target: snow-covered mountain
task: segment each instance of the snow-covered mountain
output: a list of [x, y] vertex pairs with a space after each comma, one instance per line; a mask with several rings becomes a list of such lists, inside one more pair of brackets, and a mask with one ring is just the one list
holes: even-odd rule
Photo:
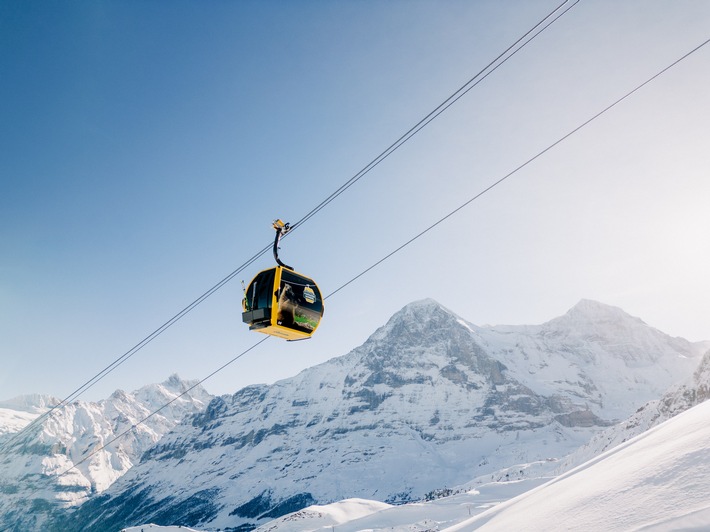
[[[375, 532], [421, 532], [437, 530], [451, 532], [486, 531], [515, 531], [546, 532], [551, 530], [582, 531], [594, 530], [615, 531], [642, 530], [665, 532], [672, 530], [703, 531], [710, 529], [710, 508], [707, 497], [710, 492], [710, 450], [707, 445], [710, 435], [710, 401], [706, 401], [547, 482], [542, 479], [491, 483], [434, 501], [393, 506], [366, 500], [346, 500], [323, 506], [314, 505], [265, 524], [257, 532], [302, 532], [335, 529], [341, 532], [356, 532], [364, 530]], [[153, 532], [168, 532], [172, 530], [155, 527]]]
[[[558, 501], [559, 494], [548, 491], [535, 500], [533, 512], [546, 515], [547, 524], [534, 524], [528, 519], [514, 527], [510, 522], [489, 525], [495, 530], [549, 530], [551, 517], [562, 523], [565, 530], [627, 530], [656, 522], [658, 530], [682, 529], [710, 530], [710, 512], [703, 512], [710, 489], [710, 454], [703, 443], [710, 435], [694, 435], [696, 445], [687, 446], [690, 430], [685, 421], [673, 422], [673, 429], [660, 441], [654, 436], [637, 437], [678, 415], [710, 400], [710, 350], [691, 378], [683, 384], [673, 386], [661, 399], [649, 402], [626, 420], [596, 434], [591, 441], [558, 462], [546, 463], [518, 464], [449, 490], [439, 490], [445, 496], [429, 502], [410, 504], [393, 507], [369, 500], [346, 500], [324, 506], [312, 506], [270, 522], [259, 528], [258, 532], [289, 532], [324, 529], [335, 526], [342, 532], [393, 530], [409, 531], [454, 529], [465, 530], [487, 530], [485, 518], [471, 518], [490, 508], [524, 493], [562, 475], [573, 478], [563, 483], [563, 491], [576, 493], [575, 499], [569, 501], [568, 516], [563, 515], [556, 503], [550, 508], [540, 500]], [[710, 426], [710, 406], [705, 405], [704, 413], [694, 412], [695, 421]], [[617, 452], [622, 452], [623, 467], [618, 466], [619, 461], [604, 461]], [[575, 467], [584, 474], [577, 477], [569, 473]], [[618, 500], [614, 493], [633, 494]], [[603, 525], [597, 521], [601, 515], [608, 520]], [[586, 513], [589, 507], [595, 508], [594, 515]], [[511, 504], [513, 518], [517, 507]], [[658, 486], [662, 486], [660, 500]]]
[[29, 394], [16, 397], [10, 400], [0, 401], [0, 435], [18, 432], [28, 425], [51, 408], [59, 404], [60, 400], [51, 396], [39, 394]]
[[354, 351], [270, 386], [257, 384], [212, 401], [206, 410], [180, 425], [144, 454], [140, 462], [102, 494], [92, 498], [58, 526], [66, 530], [102, 530], [149, 522], [214, 528], [248, 528], [316, 503], [326, 503], [355, 497], [390, 503], [400, 503], [424, 498], [435, 489], [457, 485], [508, 466], [565, 456], [617, 419], [627, 417], [647, 401], [657, 397], [672, 384], [693, 374], [705, 346], [669, 337], [616, 308], [589, 301], [580, 302], [564, 316], [538, 326], [475, 327], [430, 299], [406, 306]]
[[48, 516], [68, 506], [80, 504], [89, 497], [103, 491], [132, 467], [143, 453], [186, 416], [203, 410], [213, 397], [199, 386], [84, 462], [80, 463], [90, 453], [109, 442], [155, 410], [178, 396], [194, 384], [173, 375], [163, 383], [149, 385], [131, 393], [117, 391], [110, 397], [97, 403], [79, 401], [57, 408], [42, 420], [20, 435], [15, 434], [60, 401], [46, 396], [25, 396], [0, 403], [0, 457], [0, 494], [0, 529], [21, 531], [40, 530]]
[[492, 356], [504, 363], [512, 376], [525, 382], [536, 392], [545, 396], [556, 393], [562, 387], [568, 395], [583, 401], [595, 412], [603, 412], [606, 419], [625, 419], [631, 412], [629, 408], [630, 400], [638, 406], [657, 398], [672, 384], [686, 379], [696, 368], [702, 355], [710, 346], [707, 342], [692, 343], [682, 338], [673, 338], [649, 326], [638, 318], [629, 315], [619, 308], [588, 300], [582, 300], [564, 315], [539, 326], [507, 326], [479, 329], [485, 346]]

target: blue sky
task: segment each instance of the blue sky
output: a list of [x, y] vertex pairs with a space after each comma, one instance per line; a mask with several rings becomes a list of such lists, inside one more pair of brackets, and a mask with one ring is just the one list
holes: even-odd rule
[[[140, 341], [273, 239], [272, 219], [296, 221], [346, 181], [561, 2], [394, 1], [390, 2], [0, 2], [0, 354], [0, 398], [37, 391], [64, 397]], [[247, 384], [276, 381], [355, 347], [407, 302], [432, 297], [474, 323], [543, 323], [587, 297], [618, 306], [669, 334], [695, 340], [710, 339], [710, 282], [707, 277], [710, 182], [707, 178], [710, 50], [704, 48], [328, 301], [322, 326], [313, 340], [291, 344], [271, 339], [204, 384], [212, 393], [230, 393]], [[283, 242], [282, 259], [317, 280], [326, 295], [706, 39], [710, 5], [702, 1], [584, 1], [363, 179]], [[241, 281], [273, 263], [268, 254], [89, 391], [84, 398], [100, 399], [119, 387], [128, 391], [178, 372], [183, 378], [200, 379], [260, 339], [240, 322]]]

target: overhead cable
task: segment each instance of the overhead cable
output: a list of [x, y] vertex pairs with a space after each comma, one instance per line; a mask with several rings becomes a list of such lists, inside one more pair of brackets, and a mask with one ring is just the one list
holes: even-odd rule
[[[577, 4], [581, 0], [565, 0], [458, 89], [369, 163], [299, 220], [291, 226], [291, 232], [323, 209], [410, 139], [451, 106], [500, 67]], [[269, 245], [256, 253], [249, 259], [126, 352], [100, 371], [62, 400], [14, 435], [5, 445], [9, 445], [39, 424], [56, 410], [73, 401], [125, 362], [221, 288], [268, 251], [273, 246]]]
[[301, 219], [292, 225], [292, 229], [308, 220], [330, 203], [378, 165], [461, 98], [495, 71], [577, 4], [580, 0], [567, 0], [557, 7], [482, 69], [474, 76], [401, 136], [385, 150], [315, 207]]
[[[418, 239], [515, 174], [612, 109], [672, 68], [708, 44], [710, 38], [664, 68], [654, 75], [564, 135], [499, 179], [436, 221], [401, 245], [327, 295], [323, 299], [328, 299], [381, 264]], [[172, 400], [151, 413], [141, 420], [102, 446], [97, 448], [83, 459], [58, 475], [63, 476], [132, 430], [145, 421], [218, 373], [250, 351], [271, 337], [267, 336], [244, 351], [217, 369]]]

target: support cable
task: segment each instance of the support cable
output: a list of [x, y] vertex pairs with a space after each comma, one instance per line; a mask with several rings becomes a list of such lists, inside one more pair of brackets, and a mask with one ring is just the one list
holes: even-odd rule
[[[524, 168], [615, 107], [663, 74], [708, 44], [710, 39], [708, 39], [615, 101], [561, 137], [505, 175], [432, 224], [379, 260], [324, 297], [324, 299], [328, 299], [403, 249], [482, 196], [487, 193]], [[154, 415], [191, 391], [265, 341], [271, 337], [267, 336], [244, 351], [217, 369], [172, 400], [151, 413], [140, 421], [88, 455], [72, 466], [58, 475], [58, 477], [63, 476], [123, 436]]]
[[428, 114], [413, 126], [386, 149], [301, 219], [292, 225], [292, 230], [307, 221], [363, 177], [378, 165], [461, 98], [484, 80], [561, 17], [581, 0], [575, 0], [571, 3], [567, 0], [552, 11], [481, 70]]
[[426, 228], [406, 242], [342, 285], [328, 295], [324, 299], [332, 296], [380, 264], [388, 259], [449, 218], [533, 162], [616, 106], [676, 65], [709, 43], [710, 39], [704, 42], [669, 65], [585, 121], [536, 154], [471, 198]]
[[[306, 222], [368, 173], [462, 97], [479, 84], [579, 2], [581, 0], [565, 0], [467, 82], [394, 142], [361, 170], [299, 220], [291, 226], [289, 232]], [[158, 328], [71, 393], [58, 404], [53, 406], [18, 432], [5, 443], [4, 447], [11, 445], [24, 434], [39, 424], [56, 410], [73, 401], [138, 352], [144, 347], [187, 314], [262, 256], [270, 249], [271, 245], [259, 251], [238, 268], [229, 274]]]
[[56, 410], [68, 404], [73, 401], [86, 391], [93, 387], [98, 382], [125, 362], [195, 308], [249, 266], [271, 249], [271, 244], [264, 248], [212, 287], [142, 340], [87, 381], [57, 404], [36, 418], [4, 443], [3, 447], [7, 448], [35, 427], [39, 425]]

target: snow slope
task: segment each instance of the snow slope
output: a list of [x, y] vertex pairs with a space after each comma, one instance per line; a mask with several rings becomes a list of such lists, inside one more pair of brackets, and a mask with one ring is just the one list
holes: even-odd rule
[[327, 505], [314, 505], [276, 520], [258, 529], [259, 532], [269, 532], [277, 530], [281, 532], [296, 532], [308, 529], [313, 530], [338, 527], [338, 531], [349, 530], [349, 526], [343, 527], [344, 523], [350, 524], [375, 514], [382, 520], [383, 512], [395, 507], [386, 503], [354, 498]]
[[[477, 489], [464, 492], [432, 501], [393, 506], [360, 499], [342, 501], [323, 506], [311, 506], [302, 510], [282, 517], [257, 528], [255, 532], [301, 532], [326, 530], [334, 528], [339, 532], [380, 531], [405, 531], [410, 532], [439, 530], [443, 527], [456, 524], [501, 502], [508, 500], [545, 482], [547, 478], [521, 481], [492, 483], [481, 486]], [[353, 509], [353, 501], [357, 502], [360, 507]]]
[[639, 409], [625, 421], [607, 429], [595, 434], [589, 442], [561, 460], [553, 473], [561, 474], [577, 466], [671, 418], [705, 401], [710, 398], [710, 350], [703, 358], [699, 366], [690, 379], [681, 384], [673, 386], [659, 399], [651, 401]]
[[472, 530], [493, 531], [527, 530], [531, 531], [568, 530], [672, 530], [687, 529], [710, 530], [710, 448], [707, 444], [710, 439], [710, 402], [706, 401], [597, 457], [540, 487], [499, 505], [479, 515], [447, 529], [451, 532]]

